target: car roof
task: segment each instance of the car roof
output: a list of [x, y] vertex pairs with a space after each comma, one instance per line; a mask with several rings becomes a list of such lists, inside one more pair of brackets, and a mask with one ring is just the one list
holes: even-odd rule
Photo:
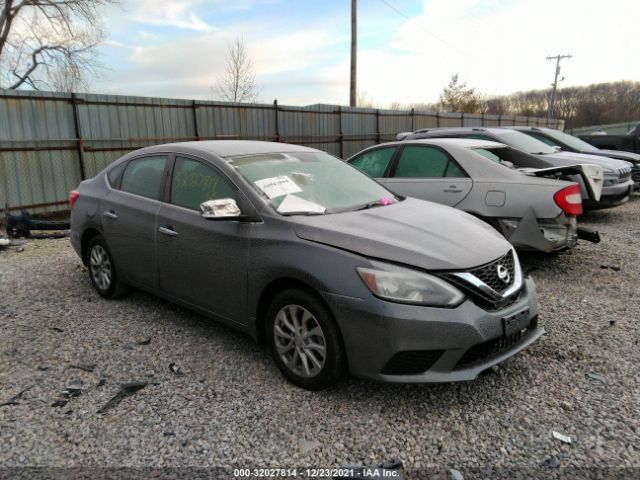
[[399, 141], [387, 142], [371, 146], [355, 154], [346, 161], [350, 161], [353, 157], [371, 149], [388, 147], [405, 146], [412, 144], [433, 145], [440, 146], [453, 151], [457, 149], [498, 148], [510, 148], [509, 146], [499, 142], [477, 139], [455, 138], [437, 138], [425, 138], [411, 139]]
[[164, 152], [168, 151], [190, 153], [196, 154], [199, 153], [214, 154], [222, 158], [258, 154], [298, 152], [319, 152], [319, 150], [303, 146], [283, 143], [248, 140], [207, 140], [205, 141], [198, 141], [180, 142], [157, 145], [151, 147], [147, 147], [136, 151], [137, 154], [144, 153]]
[[422, 138], [402, 140], [383, 143], [371, 146], [370, 148], [392, 146], [405, 146], [410, 143], [439, 145], [444, 146], [454, 146], [466, 148], [489, 148], [508, 147], [505, 144], [493, 141], [478, 139], [439, 137], [435, 137], [433, 138]]
[[448, 146], [454, 146], [472, 149], [481, 148], [492, 148], [507, 147], [507, 145], [498, 142], [478, 139], [456, 138], [427, 138], [423, 139], [409, 139], [404, 141], [394, 142], [397, 143], [406, 144], [415, 142], [420, 143]]
[[468, 127], [450, 127], [430, 128], [418, 129], [411, 133], [419, 134], [422, 133], [437, 133], [441, 132], [444, 133], [449, 132], [453, 133], [458, 132], [470, 132], [474, 131], [491, 133], [498, 132], [502, 130], [508, 129], [508, 127], [491, 127], [472, 126]]

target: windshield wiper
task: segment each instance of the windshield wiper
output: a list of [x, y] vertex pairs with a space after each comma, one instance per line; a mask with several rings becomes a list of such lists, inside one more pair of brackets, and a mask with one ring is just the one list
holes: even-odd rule
[[359, 207], [354, 209], [354, 211], [356, 211], [368, 209], [380, 206], [384, 206], [392, 204], [387, 200], [377, 200], [375, 201], [369, 202]]
[[323, 212], [305, 211], [290, 211], [286, 212], [277, 212], [284, 216], [301, 215], [308, 216], [323, 215], [327, 212], [321, 213]]

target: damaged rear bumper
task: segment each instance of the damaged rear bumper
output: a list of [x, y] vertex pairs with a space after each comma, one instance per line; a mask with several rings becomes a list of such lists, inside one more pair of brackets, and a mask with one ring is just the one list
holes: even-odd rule
[[521, 219], [498, 219], [497, 222], [503, 235], [517, 249], [539, 251], [548, 253], [575, 247], [579, 239], [576, 218], [568, 216], [563, 213], [554, 219], [537, 219], [531, 207]]

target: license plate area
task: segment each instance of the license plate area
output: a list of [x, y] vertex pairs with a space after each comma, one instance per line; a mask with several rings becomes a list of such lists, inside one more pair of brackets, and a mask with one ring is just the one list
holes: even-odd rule
[[505, 337], [510, 337], [518, 333], [522, 330], [528, 327], [531, 321], [530, 314], [530, 309], [526, 307], [512, 314], [502, 318], [503, 327]]

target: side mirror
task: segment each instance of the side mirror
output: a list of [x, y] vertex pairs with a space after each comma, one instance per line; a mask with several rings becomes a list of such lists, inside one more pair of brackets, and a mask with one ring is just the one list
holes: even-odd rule
[[515, 165], [512, 162], [504, 160], [500, 162], [503, 166], [504, 166], [511, 169], [515, 169]]
[[225, 219], [239, 219], [242, 214], [234, 199], [228, 198], [209, 200], [200, 204], [201, 214], [203, 218], [216, 220]]

